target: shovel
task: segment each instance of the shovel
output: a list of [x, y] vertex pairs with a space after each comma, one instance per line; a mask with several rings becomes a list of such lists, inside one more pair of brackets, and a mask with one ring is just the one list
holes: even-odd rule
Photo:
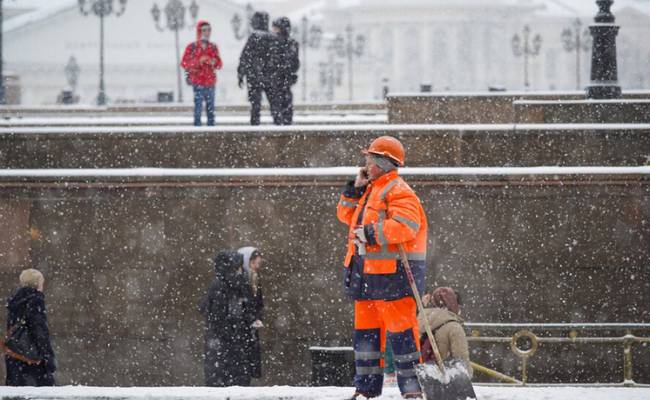
[[[436, 363], [429, 362], [422, 364], [416, 365], [416, 374], [426, 400], [456, 400], [477, 399], [468, 373], [463, 360], [455, 358], [451, 358], [443, 361], [438, 349], [437, 345], [428, 320], [425, 317], [424, 322], [426, 333], [436, 358]], [[406, 274], [408, 281], [416, 301], [417, 307], [419, 312], [424, 316], [424, 307], [415, 282], [408, 260], [406, 252], [402, 244], [398, 244], [400, 255]]]

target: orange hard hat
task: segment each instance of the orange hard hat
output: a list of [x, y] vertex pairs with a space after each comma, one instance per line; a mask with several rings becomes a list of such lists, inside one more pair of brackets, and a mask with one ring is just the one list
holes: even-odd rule
[[390, 136], [382, 136], [374, 140], [373, 140], [368, 149], [362, 151], [364, 155], [373, 154], [383, 156], [395, 161], [400, 166], [404, 166], [405, 154], [404, 148], [399, 140]]

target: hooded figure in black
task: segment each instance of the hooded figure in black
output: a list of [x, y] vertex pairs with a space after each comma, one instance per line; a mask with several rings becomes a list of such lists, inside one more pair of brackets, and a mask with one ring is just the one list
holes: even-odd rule
[[243, 270], [243, 255], [233, 251], [220, 251], [214, 259], [215, 278], [210, 285], [207, 294], [200, 300], [199, 309], [205, 318], [205, 359], [204, 370], [206, 386], [246, 386], [250, 385], [251, 376], [250, 365], [245, 355], [253, 333], [251, 326], [256, 318], [250, 308], [251, 294], [248, 279]]
[[269, 96], [270, 68], [270, 49], [272, 45], [273, 37], [269, 31], [269, 17], [267, 12], [255, 12], [252, 17], [251, 22], [252, 31], [241, 53], [238, 69], [238, 78], [239, 88], [243, 87], [244, 77], [248, 87], [248, 97], [251, 104], [251, 125], [260, 125], [260, 117], [262, 92], [265, 92], [268, 100]]
[[28, 331], [39, 356], [40, 362], [34, 366], [5, 354], [6, 368], [6, 386], [55, 386], [53, 374], [56, 370], [56, 361], [51, 343], [48, 326], [43, 291], [30, 286], [22, 286], [8, 300], [7, 307], [8, 311], [7, 324], [8, 331], [22, 320], [26, 324]]
[[291, 24], [289, 19], [285, 17], [277, 18], [273, 23], [273, 30], [275, 37], [271, 52], [271, 67], [272, 71], [270, 103], [274, 124], [279, 125], [291, 125], [293, 116], [293, 95], [291, 91], [291, 86], [297, 82], [298, 77], [297, 72], [300, 66], [299, 55], [299, 46], [297, 42], [290, 37], [291, 29]]

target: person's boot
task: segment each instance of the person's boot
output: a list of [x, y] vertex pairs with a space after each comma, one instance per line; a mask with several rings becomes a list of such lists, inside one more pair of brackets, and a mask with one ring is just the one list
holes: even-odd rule
[[423, 397], [422, 393], [408, 393], [403, 395], [403, 398], [408, 399], [423, 399]]
[[355, 392], [353, 396], [350, 398], [345, 400], [366, 400], [372, 398], [367, 396], [362, 393], [358, 392]]

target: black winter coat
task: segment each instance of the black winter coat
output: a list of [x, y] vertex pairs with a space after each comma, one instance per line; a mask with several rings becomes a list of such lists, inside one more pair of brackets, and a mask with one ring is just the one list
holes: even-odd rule
[[248, 38], [240, 56], [238, 68], [238, 76], [240, 80], [246, 78], [249, 85], [254, 86], [264, 85], [270, 82], [270, 75], [272, 71], [271, 56], [271, 48], [275, 37], [268, 30], [268, 16], [263, 13], [255, 13], [252, 20], [252, 26], [253, 30]]
[[10, 386], [49, 386], [54, 385], [53, 374], [56, 370], [57, 364], [50, 337], [43, 293], [31, 287], [21, 287], [8, 299], [7, 306], [8, 311], [7, 320], [7, 329], [11, 328], [20, 320], [25, 320], [32, 339], [40, 355], [41, 363], [37, 365], [29, 365], [21, 361], [6, 356], [7, 375], [6, 384]]
[[249, 284], [244, 274], [238, 274], [234, 273], [242, 264], [243, 258], [238, 252], [220, 252], [215, 259], [215, 268], [216, 276], [210, 285], [206, 294], [199, 303], [199, 309], [205, 318], [205, 362], [204, 369], [206, 386], [249, 386], [252, 373], [250, 366], [248, 352], [253, 339], [254, 331], [251, 325], [256, 319], [251, 306], [252, 298]]
[[[248, 353], [250, 365], [251, 377], [256, 378], [262, 378], [261, 346], [258, 329], [253, 329], [253, 335], [249, 344]], [[251, 301], [249, 305], [249, 313], [253, 315], [255, 320], [259, 320], [263, 322], [263, 312], [264, 306], [262, 290], [259, 286], [255, 295], [251, 294]]]
[[297, 71], [300, 69], [299, 52], [299, 44], [293, 39], [281, 33], [276, 35], [271, 48], [271, 81], [275, 87], [289, 88], [298, 81]]

